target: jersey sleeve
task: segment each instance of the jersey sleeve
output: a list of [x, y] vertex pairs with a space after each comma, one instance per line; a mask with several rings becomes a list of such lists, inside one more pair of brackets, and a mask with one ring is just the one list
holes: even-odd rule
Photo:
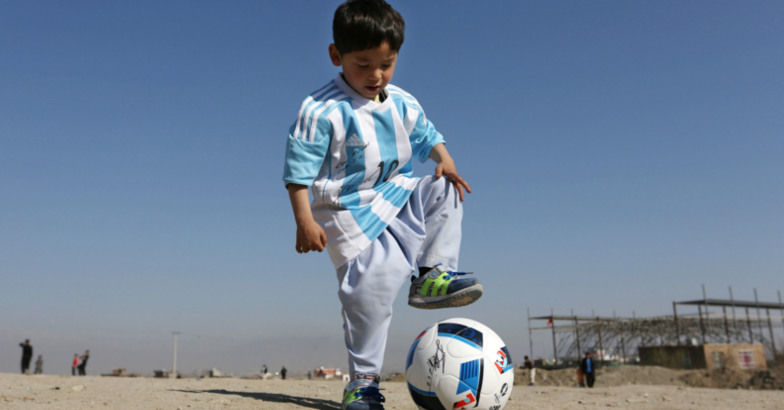
[[[283, 180], [286, 185], [292, 183], [308, 186], [312, 185], [318, 174], [328, 152], [332, 130], [331, 122], [323, 116], [309, 119], [316, 124], [304, 122], [307, 118], [302, 118], [302, 114], [297, 122], [291, 126], [287, 140], [284, 167]], [[304, 123], [307, 132], [302, 132]]]
[[423, 162], [427, 160], [432, 149], [436, 145], [440, 143], [445, 143], [443, 135], [437, 131], [432, 123], [426, 117], [420, 106], [419, 115], [415, 123], [414, 129], [409, 138], [411, 143], [413, 156]]
[[436, 130], [434, 125], [427, 118], [422, 108], [414, 97], [395, 86], [394, 91], [394, 95], [399, 98], [397, 105], [403, 118], [404, 124], [409, 134], [409, 139], [412, 149], [412, 156], [423, 162], [428, 160], [430, 152], [435, 145], [445, 142], [443, 135]]

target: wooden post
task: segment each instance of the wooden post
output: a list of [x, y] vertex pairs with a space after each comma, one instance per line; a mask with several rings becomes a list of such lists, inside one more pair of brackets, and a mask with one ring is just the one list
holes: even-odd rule
[[[703, 303], [705, 310], [705, 323], [709, 323], [710, 320], [709, 315], [709, 311], [708, 307], [707, 300], [705, 285], [703, 283], [702, 285]], [[706, 332], [705, 327], [701, 319], [702, 342], [703, 346], [707, 343], [706, 337]]]
[[681, 345], [680, 332], [679, 328], [677, 312], [676, 303], [677, 302], [673, 301], [673, 306], [674, 322], [677, 345], [679, 346]]
[[551, 307], [551, 318], [550, 318], [552, 329], [553, 351], [554, 349], [554, 358], [556, 365], [558, 362], [558, 358], [556, 340], [556, 327], [554, 319], [553, 310]]
[[597, 330], [599, 346], [599, 350], [601, 351], [601, 356], [600, 363], [604, 365], [604, 361], [605, 353], [603, 347], [602, 339], [601, 334], [601, 322], [598, 317], [596, 318], [598, 325]]
[[573, 316], [573, 318], [575, 326], [576, 338], [578, 354], [577, 355], [578, 360], [580, 359], [582, 350], [581, 351], [580, 335], [579, 331], [578, 320], [576, 316]]
[[533, 353], [533, 348], [532, 333], [531, 326], [530, 321], [531, 323], [530, 309], [530, 305], [528, 308], [527, 306], [528, 323], [529, 343], [529, 355], [532, 361], [534, 358], [532, 351]]
[[[757, 314], [757, 319], [759, 327], [760, 336], [760, 340], [763, 345], [763, 351], [764, 349], [764, 327], [763, 323], [761, 319], [761, 314], [758, 297], [757, 290], [758, 289], [754, 288], [754, 295]], [[774, 352], [774, 356], [775, 358], [775, 354]]]
[[703, 321], [702, 312], [702, 306], [698, 305], [699, 322], [701, 331], [702, 343], [703, 347], [704, 346], [706, 341], [705, 338], [705, 329]]
[[723, 316], [724, 318], [725, 332], [727, 340], [727, 344], [731, 344], [730, 331], [729, 333], [728, 321], [727, 317], [726, 306], [722, 306]]
[[774, 335], [771, 321], [770, 312], [769, 308], [766, 308], [767, 320], [768, 323], [771, 342], [771, 347], [773, 355], [774, 360], [776, 359], [777, 353], [774, 339]]
[[[730, 301], [731, 299], [732, 306], [733, 324], [733, 328], [736, 332], [737, 330], [737, 317], [736, 315], [735, 304], [732, 289], [732, 287], [729, 287]], [[740, 342], [743, 340], [737, 340]]]

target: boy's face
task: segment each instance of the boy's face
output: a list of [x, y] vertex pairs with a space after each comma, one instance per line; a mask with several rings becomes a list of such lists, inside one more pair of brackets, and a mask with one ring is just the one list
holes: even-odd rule
[[384, 42], [380, 46], [363, 50], [340, 54], [334, 44], [330, 44], [329, 53], [334, 66], [342, 66], [344, 79], [356, 92], [368, 99], [374, 99], [390, 82], [394, 73], [397, 56], [397, 52], [391, 49], [388, 43]]

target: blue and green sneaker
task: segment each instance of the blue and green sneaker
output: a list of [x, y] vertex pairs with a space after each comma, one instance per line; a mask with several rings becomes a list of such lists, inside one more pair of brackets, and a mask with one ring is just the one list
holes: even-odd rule
[[380, 393], [377, 378], [369, 377], [367, 378], [360, 378], [352, 381], [346, 385], [343, 395], [342, 406], [342, 410], [385, 410], [382, 404], [386, 398]]
[[483, 287], [476, 279], [463, 277], [471, 272], [461, 272], [443, 271], [438, 264], [425, 274], [412, 280], [409, 295], [409, 306], [424, 309], [434, 309], [465, 306], [470, 304], [479, 299], [483, 293]]

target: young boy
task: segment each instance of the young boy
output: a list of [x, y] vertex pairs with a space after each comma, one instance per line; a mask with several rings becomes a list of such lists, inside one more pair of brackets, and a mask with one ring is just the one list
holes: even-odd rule
[[[442, 136], [426, 118], [416, 98], [390, 83], [404, 35], [404, 22], [399, 13], [382, 0], [351, 0], [338, 7], [333, 20], [334, 43], [328, 47], [332, 64], [342, 67], [342, 74], [304, 100], [288, 138], [283, 178], [288, 190], [297, 226], [296, 249], [298, 253], [327, 249], [337, 273], [351, 380], [344, 391], [343, 409], [382, 409], [383, 396], [378, 392], [378, 384], [395, 296], [417, 268], [420, 276], [412, 281], [409, 294], [410, 306], [427, 309], [465, 306], [482, 296], [482, 284], [456, 271], [461, 238], [462, 200], [471, 187], [459, 175]], [[423, 162], [429, 158], [436, 162], [435, 175], [420, 179], [413, 177], [413, 158]], [[311, 205], [309, 189], [314, 199]]]

